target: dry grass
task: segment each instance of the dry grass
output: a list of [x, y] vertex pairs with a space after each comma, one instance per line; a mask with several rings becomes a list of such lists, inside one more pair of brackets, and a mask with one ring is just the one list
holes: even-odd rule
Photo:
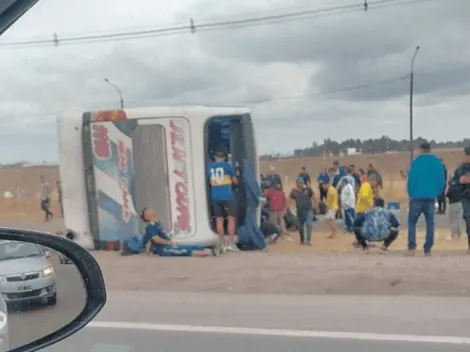
[[[366, 168], [370, 162], [382, 173], [384, 181], [383, 195], [386, 200], [406, 202], [407, 198], [404, 181], [400, 175], [400, 169], [406, 169], [409, 162], [409, 153], [378, 155], [360, 155], [337, 157], [312, 157], [281, 159], [276, 161], [261, 161], [261, 172], [267, 173], [270, 164], [274, 164], [278, 172], [284, 179], [286, 185], [292, 185], [302, 166], [305, 166], [314, 178], [324, 167], [330, 167], [335, 159], [344, 164], [355, 164], [357, 168]], [[36, 196], [39, 190], [40, 175], [44, 175], [48, 182], [54, 187], [59, 179], [58, 166], [39, 166], [35, 167], [6, 167], [0, 168], [0, 190], [2, 194], [7, 191], [15, 195], [18, 185], [26, 192], [27, 198], [19, 201], [8, 199], [0, 199], [0, 218], [11, 218], [29, 216], [42, 218], [42, 213], [39, 206], [39, 202]], [[461, 150], [448, 150], [436, 152], [444, 161], [451, 171], [460, 163], [462, 155]], [[53, 212], [58, 210], [58, 203], [54, 200], [52, 206]]]
[[[27, 218], [32, 219], [43, 220], [44, 214], [40, 207], [40, 200], [35, 197], [31, 197], [19, 200], [17, 199], [0, 199], [0, 219], [5, 220], [13, 220], [18, 219], [18, 220]], [[59, 205], [56, 197], [54, 197], [51, 202], [51, 210], [54, 214], [59, 215], [60, 213]]]

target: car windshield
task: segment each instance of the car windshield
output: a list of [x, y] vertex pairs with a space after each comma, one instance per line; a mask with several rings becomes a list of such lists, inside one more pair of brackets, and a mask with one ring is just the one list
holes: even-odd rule
[[15, 259], [24, 258], [30, 257], [41, 256], [42, 254], [38, 247], [34, 244], [28, 243], [9, 242], [7, 243], [0, 243], [0, 261]]

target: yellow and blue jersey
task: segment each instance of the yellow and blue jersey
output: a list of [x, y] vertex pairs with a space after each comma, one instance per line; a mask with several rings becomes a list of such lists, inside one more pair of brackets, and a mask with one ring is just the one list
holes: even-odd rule
[[234, 176], [234, 172], [232, 167], [230, 163], [223, 161], [217, 161], [209, 164], [207, 168], [207, 172], [208, 178], [210, 182], [211, 188], [211, 199], [214, 201], [228, 201], [234, 198], [232, 190], [232, 179]]

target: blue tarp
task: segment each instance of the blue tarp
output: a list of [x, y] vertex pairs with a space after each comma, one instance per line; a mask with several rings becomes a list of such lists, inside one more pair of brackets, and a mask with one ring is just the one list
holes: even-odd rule
[[238, 241], [238, 246], [244, 250], [263, 250], [266, 246], [265, 239], [263, 234], [257, 223], [257, 209], [261, 192], [260, 188], [254, 173], [247, 160], [245, 159], [243, 169], [243, 179], [245, 184], [246, 196], [246, 217], [243, 225], [239, 227], [237, 231]]

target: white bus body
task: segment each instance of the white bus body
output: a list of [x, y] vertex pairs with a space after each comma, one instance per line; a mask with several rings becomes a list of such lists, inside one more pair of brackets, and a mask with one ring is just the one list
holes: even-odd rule
[[65, 114], [59, 118], [59, 142], [60, 176], [62, 187], [65, 226], [77, 234], [77, 242], [89, 249], [112, 248], [115, 244], [143, 232], [143, 225], [139, 215], [144, 207], [151, 207], [155, 209], [166, 229], [184, 244], [196, 244], [210, 247], [216, 243], [217, 238], [210, 225], [211, 214], [207, 185], [206, 166], [210, 159], [210, 149], [217, 143], [226, 142], [234, 164], [248, 159], [257, 180], [259, 180], [259, 166], [253, 127], [249, 110], [241, 108], [180, 107], [133, 108], [132, 109], [99, 111], [71, 114]]

